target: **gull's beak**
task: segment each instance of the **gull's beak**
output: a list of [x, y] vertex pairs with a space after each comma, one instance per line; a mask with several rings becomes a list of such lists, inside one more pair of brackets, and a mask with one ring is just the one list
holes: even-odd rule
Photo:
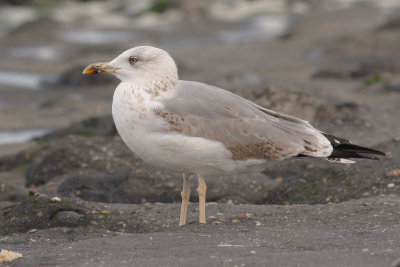
[[94, 63], [89, 65], [83, 70], [82, 74], [98, 74], [102, 72], [107, 73], [113, 73], [118, 70], [120, 69], [115, 67], [110, 66], [108, 62], [101, 62], [99, 63]]

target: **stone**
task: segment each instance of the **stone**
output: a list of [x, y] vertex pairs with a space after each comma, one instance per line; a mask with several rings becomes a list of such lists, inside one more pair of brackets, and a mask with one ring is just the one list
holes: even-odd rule
[[63, 226], [71, 227], [75, 227], [79, 226], [84, 216], [84, 215], [79, 213], [75, 211], [66, 211], [60, 210], [62, 211], [58, 211], [52, 218], [52, 220], [56, 221], [58, 225]]

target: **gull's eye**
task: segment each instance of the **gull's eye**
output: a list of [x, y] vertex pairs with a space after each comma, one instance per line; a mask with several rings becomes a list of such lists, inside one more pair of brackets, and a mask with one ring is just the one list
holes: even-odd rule
[[132, 56], [130, 57], [129, 58], [129, 63], [132, 65], [136, 63], [137, 62], [137, 58]]

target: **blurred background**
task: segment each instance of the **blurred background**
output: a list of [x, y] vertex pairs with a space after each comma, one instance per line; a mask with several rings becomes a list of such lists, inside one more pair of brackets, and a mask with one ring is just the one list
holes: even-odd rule
[[[120, 142], [110, 119], [112, 95], [118, 81], [112, 77], [104, 75], [81, 76], [82, 69], [90, 63], [110, 60], [131, 47], [142, 45], [151, 45], [167, 50], [176, 61], [181, 79], [201, 81], [233, 91], [263, 106], [308, 120], [322, 130], [351, 139], [362, 145], [373, 146], [380, 145], [382, 149], [388, 149], [400, 139], [400, 1], [394, 0], [209, 0], [202, 1], [160, 0], [59, 1], [44, 0], [3, 0], [0, 7], [0, 155], [19, 155], [12, 158], [8, 157], [0, 163], [4, 183], [15, 191], [18, 186], [3, 177], [20, 177], [19, 184], [24, 185], [26, 164], [15, 172], [14, 167], [33, 161], [27, 172], [27, 187], [48, 182], [28, 179], [38, 179], [55, 164], [49, 159], [59, 162], [70, 154], [59, 148], [47, 152], [25, 154], [41, 144], [40, 151], [46, 151], [43, 147], [51, 147], [46, 142], [52, 138], [74, 134], [88, 138], [92, 136], [112, 136], [114, 142]], [[124, 148], [123, 144], [116, 146], [103, 140], [100, 149], [87, 156], [87, 163], [82, 163], [79, 168], [97, 169], [92, 163], [100, 153], [115, 159], [117, 152]], [[57, 177], [77, 168], [73, 160], [62, 164], [47, 177]], [[290, 173], [272, 173], [271, 177], [275, 184], [297, 177]], [[166, 185], [176, 190], [174, 198], [179, 196], [180, 180], [175, 184]], [[386, 180], [382, 185], [383, 190], [396, 190], [396, 186], [388, 187]], [[63, 145], [74, 144], [77, 148], [83, 145], [67, 139]], [[382, 177], [396, 167], [387, 166]], [[315, 202], [330, 201], [325, 195]], [[359, 196], [369, 191], [369, 187], [359, 192]], [[82, 155], [87, 152], [75, 151], [74, 155]], [[30, 140], [48, 134], [45, 139]], [[376, 183], [376, 177], [371, 177], [371, 184]], [[237, 202], [247, 202], [239, 198]]]

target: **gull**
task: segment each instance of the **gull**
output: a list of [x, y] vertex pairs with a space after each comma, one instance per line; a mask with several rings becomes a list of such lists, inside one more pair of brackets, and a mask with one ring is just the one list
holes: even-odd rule
[[177, 67], [172, 57], [164, 50], [148, 46], [140, 46], [125, 51], [110, 62], [92, 63], [83, 70], [83, 74], [97, 74], [102, 72], [112, 74], [121, 81], [115, 90], [112, 103], [112, 114], [117, 130], [125, 144], [138, 156], [146, 162], [157, 167], [177, 172], [183, 173], [183, 188], [181, 194], [182, 200], [179, 226], [186, 224], [186, 216], [190, 193], [189, 177], [193, 174], [198, 176], [199, 222], [206, 223], [205, 209], [206, 189], [205, 176], [219, 176], [249, 172], [264, 171], [269, 160], [281, 160], [296, 157], [318, 157], [341, 163], [353, 163], [352, 158], [379, 159], [373, 155], [386, 156], [381, 151], [353, 144], [345, 138], [339, 138], [320, 131], [304, 120], [269, 110], [226, 90], [200, 82], [179, 80]]

